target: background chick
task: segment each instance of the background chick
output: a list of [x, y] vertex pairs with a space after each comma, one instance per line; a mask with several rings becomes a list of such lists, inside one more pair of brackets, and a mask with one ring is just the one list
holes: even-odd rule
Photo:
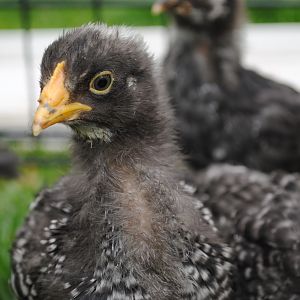
[[191, 167], [195, 169], [200, 169], [214, 162], [226, 162], [234, 164], [240, 164], [265, 171], [280, 169], [291, 171], [300, 170], [299, 124], [300, 100], [299, 93], [293, 89], [264, 77], [253, 71], [244, 68], [241, 63], [238, 34], [243, 20], [243, 4], [241, 0], [173, 0], [158, 1], [153, 8], [154, 12], [168, 11], [173, 21], [171, 39], [169, 51], [164, 64], [164, 70], [168, 89], [172, 103], [176, 111], [177, 127], [180, 143]]
[[299, 170], [299, 100], [299, 94], [292, 89], [265, 78], [241, 66], [237, 38], [237, 31], [240, 25], [240, 1], [202, 1], [163, 1], [153, 9], [166, 9], [171, 13], [174, 22], [172, 30], [173, 34], [169, 52], [165, 62], [165, 69], [167, 73], [167, 82], [172, 102], [176, 110], [177, 128], [183, 149], [191, 166], [196, 169], [221, 161], [245, 165], [249, 167], [214, 164], [194, 176], [194, 187], [185, 186], [187, 190], [200, 198], [203, 203], [211, 209], [216, 225], [227, 241], [234, 248], [236, 256], [238, 299], [298, 299], [300, 294], [299, 287], [299, 265], [300, 225], [298, 216], [300, 211], [298, 175], [287, 175], [283, 173], [265, 174], [255, 171], [251, 171], [248, 167], [270, 171], [276, 169]]

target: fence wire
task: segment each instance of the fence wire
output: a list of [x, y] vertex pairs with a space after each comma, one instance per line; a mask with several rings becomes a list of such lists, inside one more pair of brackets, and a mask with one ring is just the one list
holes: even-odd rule
[[[150, 9], [155, 0], [62, 0], [0, 0], [0, 9], [16, 9], [20, 11], [19, 15], [21, 27], [23, 30], [23, 49], [25, 66], [27, 75], [28, 95], [27, 94], [28, 102], [28, 113], [29, 119], [33, 112], [33, 104], [32, 99], [34, 98], [32, 88], [33, 84], [33, 76], [32, 72], [33, 68], [33, 55], [31, 31], [32, 27], [32, 17], [31, 10], [38, 9], [44, 10], [49, 9], [66, 9], [64, 8], [73, 9], [91, 9], [92, 16], [93, 21], [101, 21], [101, 8], [139, 8]], [[248, 7], [252, 9], [267, 9], [290, 8], [300, 9], [300, 0], [248, 0], [246, 2]], [[164, 22], [162, 18], [162, 25]]]

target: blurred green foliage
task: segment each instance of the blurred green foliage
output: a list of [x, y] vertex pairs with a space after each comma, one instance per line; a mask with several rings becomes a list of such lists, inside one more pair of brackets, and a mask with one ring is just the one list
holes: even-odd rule
[[[31, 28], [50, 28], [75, 27], [94, 20], [96, 16], [99, 21], [110, 24], [136, 26], [165, 25], [168, 19], [164, 16], [155, 17], [151, 13], [149, 8], [122, 8], [104, 7], [95, 14], [90, 8], [80, 8], [36, 8], [30, 10], [31, 22]], [[300, 22], [300, 8], [252, 8], [248, 10], [249, 20], [256, 23], [296, 22]], [[8, 8], [4, 9], [0, 9], [0, 29], [15, 29], [21, 27], [20, 14], [19, 10], [15, 8]]]
[[[79, 26], [85, 23], [93, 21], [95, 17], [91, 9], [86, 8], [82, 9], [77, 8], [73, 9], [67, 8], [54, 9], [32, 9], [30, 13], [31, 15], [31, 28], [51, 28], [72, 27]], [[105, 8], [99, 10], [97, 19], [110, 25], [146, 26], [166, 24], [166, 19], [164, 16], [156, 17], [152, 15], [150, 10], [142, 8]], [[21, 26], [19, 11], [15, 9], [2, 9], [0, 12], [0, 29], [13, 29], [20, 28]]]
[[296, 22], [300, 22], [300, 8], [252, 8], [248, 10], [248, 15], [251, 22], [256, 23], [281, 23]]
[[69, 164], [69, 155], [65, 152], [48, 152], [39, 148], [29, 151], [19, 150], [17, 151], [22, 161], [22, 165], [20, 171], [20, 176], [15, 180], [0, 180], [0, 300], [10, 300], [14, 299], [9, 287], [10, 267], [9, 251], [17, 229], [21, 226], [28, 211], [29, 205], [34, 199], [36, 194], [43, 188], [47, 186], [51, 186], [56, 180], [67, 172]]

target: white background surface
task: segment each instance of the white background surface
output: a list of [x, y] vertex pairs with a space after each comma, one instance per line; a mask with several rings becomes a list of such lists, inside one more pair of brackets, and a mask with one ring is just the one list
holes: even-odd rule
[[[243, 43], [244, 61], [245, 65], [259, 71], [268, 76], [291, 85], [300, 91], [300, 25], [249, 25], [244, 29], [243, 36]], [[10, 30], [12, 31], [0, 31], [0, 130], [7, 129], [16, 129], [28, 131], [31, 121], [28, 113], [29, 109], [25, 67], [23, 48], [23, 41], [24, 35], [22, 31]], [[32, 71], [34, 75], [34, 79], [32, 83], [33, 93], [30, 97], [35, 104], [38, 97], [39, 89], [38, 83], [39, 77], [39, 66], [44, 49], [63, 31], [61, 30], [32, 30], [32, 45], [34, 61]], [[149, 47], [149, 51], [153, 53], [156, 59], [159, 60], [163, 57], [168, 45], [168, 33], [166, 29], [161, 27], [148, 27], [135, 29], [143, 35]]]

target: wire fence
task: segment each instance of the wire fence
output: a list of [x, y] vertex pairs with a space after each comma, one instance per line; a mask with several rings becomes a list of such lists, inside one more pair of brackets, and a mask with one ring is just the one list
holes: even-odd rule
[[[101, 20], [101, 7], [118, 8], [142, 8], [149, 9], [155, 0], [62, 0], [64, 1], [56, 0], [0, 0], [0, 9], [18, 9], [20, 12], [21, 27], [24, 29], [31, 29], [31, 16], [30, 12], [34, 9], [60, 9], [71, 8], [69, 9], [87, 8], [91, 10], [93, 16], [93, 20], [96, 21]], [[248, 7], [254, 9], [290, 8], [300, 9], [300, 0], [248, 0], [246, 2]]]
[[[94, 4], [98, 5], [102, 5], [116, 7], [147, 7], [153, 4], [154, 0], [89, 0], [91, 1], [83, 0], [65, 0], [61, 1], [57, 0], [0, 0], [0, 8], [15, 8], [25, 3], [32, 7], [77, 7], [75, 6], [83, 7], [87, 7]], [[249, 7], [300, 7], [300, 0], [248, 0], [246, 2]]]
[[[91, 17], [92, 21], [101, 21], [102, 19], [101, 13], [103, 8], [123, 8], [125, 9], [130, 8], [147, 9], [149, 10], [155, 0], [62, 0], [0, 0], [0, 9], [14, 9], [19, 11], [20, 24], [23, 31], [23, 49], [26, 72], [26, 77], [28, 88], [27, 87], [28, 95], [27, 94], [28, 102], [28, 115], [31, 116], [33, 109], [33, 93], [32, 89], [33, 75], [33, 55], [31, 29], [32, 29], [32, 10], [37, 9], [43, 10], [52, 9], [89, 9], [91, 12]], [[246, 3], [249, 8], [254, 9], [271, 9], [286, 8], [298, 10], [300, 9], [300, 0], [248, 0]], [[162, 19], [161, 24], [164, 24], [164, 19]]]

